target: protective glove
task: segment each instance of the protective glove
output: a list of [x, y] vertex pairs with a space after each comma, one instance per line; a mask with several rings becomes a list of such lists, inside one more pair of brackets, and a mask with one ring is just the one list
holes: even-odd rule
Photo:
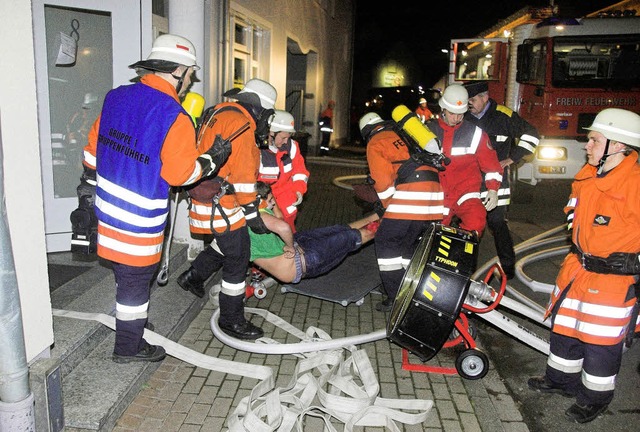
[[497, 207], [498, 201], [498, 195], [497, 191], [493, 190], [489, 190], [483, 202], [483, 204], [488, 212], [489, 211], [490, 211]]
[[301, 204], [303, 200], [303, 196], [301, 192], [296, 192], [297, 199], [296, 200], [292, 205], [295, 206], [297, 206]]
[[202, 177], [207, 177], [212, 175], [217, 172], [220, 168], [227, 160], [231, 153], [231, 145], [230, 141], [224, 139], [218, 134], [215, 138], [212, 146], [205, 152], [199, 156], [197, 160], [200, 164], [202, 168]]
[[377, 200], [373, 205], [373, 209], [381, 220], [386, 210], [381, 201], [379, 200]]
[[258, 210], [259, 206], [259, 199], [249, 204], [242, 206], [244, 213], [246, 222], [249, 227], [254, 233], [259, 234], [267, 234], [271, 232], [266, 226], [263, 221]]
[[618, 252], [610, 254], [606, 261], [614, 274], [635, 275], [640, 274], [640, 255], [636, 253], [627, 253]]

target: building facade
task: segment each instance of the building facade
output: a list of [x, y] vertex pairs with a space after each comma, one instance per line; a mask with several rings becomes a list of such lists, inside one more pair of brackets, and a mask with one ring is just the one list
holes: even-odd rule
[[[309, 152], [313, 153], [319, 141], [316, 118], [329, 100], [337, 100], [333, 139], [337, 146], [347, 140], [349, 126], [350, 83], [352, 78], [353, 32], [355, 1], [319, 0], [282, 1], [271, 0], [33, 0], [0, 3], [1, 55], [16, 71], [0, 77], [0, 139], [4, 181], [3, 213], [11, 242], [13, 263], [4, 263], [15, 270], [16, 290], [6, 290], [0, 301], [3, 310], [10, 301], [19, 301], [27, 362], [48, 356], [49, 348], [54, 342], [47, 270], [47, 253], [70, 251], [71, 227], [68, 214], [78, 205], [75, 191], [81, 172], [82, 148], [86, 141], [87, 128], [99, 113], [104, 96], [111, 88], [129, 83], [136, 75], [126, 66], [146, 57], [156, 36], [168, 32], [183, 35], [194, 43], [202, 69], [192, 90], [203, 95], [208, 106], [221, 102], [223, 92], [252, 78], [260, 78], [271, 82], [279, 92], [276, 108], [289, 110], [295, 116], [297, 129], [308, 139]], [[174, 239], [190, 243], [190, 254], [194, 257], [201, 245], [189, 235], [185, 200], [180, 199]]]

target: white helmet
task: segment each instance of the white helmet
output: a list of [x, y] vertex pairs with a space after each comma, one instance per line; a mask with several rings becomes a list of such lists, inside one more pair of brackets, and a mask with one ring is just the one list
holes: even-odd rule
[[175, 64], [192, 67], [196, 70], [200, 69], [196, 61], [196, 54], [194, 46], [189, 40], [181, 36], [170, 34], [163, 34], [154, 40], [151, 52], [146, 60], [140, 61], [129, 66], [131, 68], [136, 69], [140, 68], [163, 72], [172, 72], [175, 68]]
[[420, 98], [419, 100], [419, 104], [427, 103], [427, 100], [424, 98]]
[[270, 132], [286, 132], [295, 133], [294, 122], [294, 118], [289, 112], [282, 110], [275, 110], [275, 113], [271, 121], [270, 128]]
[[[234, 88], [224, 93], [224, 96], [233, 98], [254, 105], [258, 104], [265, 109], [273, 109], [274, 107], [277, 96], [277, 91], [272, 85], [267, 82], [260, 79], [250, 79], [241, 90]], [[256, 96], [260, 99], [258, 100], [254, 97]]]
[[440, 107], [454, 114], [464, 114], [468, 109], [468, 93], [464, 86], [457, 84], [450, 84], [445, 90], [442, 96], [439, 100]]
[[601, 111], [595, 118], [592, 125], [584, 129], [600, 132], [608, 139], [616, 141], [640, 150], [640, 115], [627, 110], [616, 108], [608, 108]]
[[96, 94], [92, 93], [86, 93], [84, 97], [82, 108], [88, 109], [94, 106], [98, 101], [98, 97]]
[[383, 121], [382, 119], [377, 113], [373, 112], [369, 112], [362, 116], [360, 120], [359, 121], [359, 128], [362, 134], [364, 128], [381, 122]]

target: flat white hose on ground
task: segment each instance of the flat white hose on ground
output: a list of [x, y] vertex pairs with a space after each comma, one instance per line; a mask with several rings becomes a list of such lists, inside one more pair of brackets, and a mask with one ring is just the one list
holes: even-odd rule
[[332, 181], [334, 185], [343, 189], [349, 190], [353, 190], [353, 187], [347, 182], [353, 180], [365, 180], [367, 177], [367, 175], [350, 175], [348, 176], [335, 177]]
[[528, 345], [545, 354], [549, 354], [549, 343], [547, 340], [532, 332], [495, 310], [490, 310], [489, 312], [477, 315], [483, 319], [506, 331], [507, 329], [509, 334], [524, 342]]
[[551, 293], [555, 285], [553, 284], [548, 284], [536, 281], [526, 275], [523, 269], [526, 265], [542, 260], [562, 255], [566, 255], [571, 247], [567, 245], [549, 249], [528, 255], [524, 257], [516, 263], [516, 275], [520, 281], [534, 291], [537, 292]]
[[550, 327], [549, 321], [544, 321], [544, 317], [545, 309], [541, 308], [533, 309], [525, 305], [521, 302], [512, 299], [506, 296], [503, 296], [500, 301], [500, 305], [526, 316], [543, 325]]
[[[168, 354], [193, 365], [201, 368], [250, 377], [260, 380], [273, 380], [273, 373], [272, 369], [266, 366], [250, 365], [204, 355], [181, 345], [148, 329], [144, 329], [144, 338], [151, 344], [163, 346]], [[115, 317], [101, 313], [88, 313], [53, 309], [53, 316], [79, 319], [99, 322], [111, 329], [115, 331]]]
[[267, 338], [262, 338], [257, 341], [258, 343], [240, 340], [226, 335], [220, 328], [218, 324], [219, 309], [215, 310], [210, 321], [213, 334], [224, 344], [236, 349], [253, 353], [268, 354], [286, 354], [305, 353], [336, 349], [376, 341], [386, 338], [386, 329], [375, 331], [371, 333], [335, 339], [314, 337], [313, 334], [319, 330], [313, 327], [308, 328], [307, 333], [300, 334], [298, 330], [277, 316], [264, 309], [250, 308], [245, 308], [245, 312], [261, 315], [267, 321], [303, 340], [301, 342], [295, 343], [281, 344]]
[[[342, 350], [321, 351], [302, 358], [297, 365], [293, 376], [288, 386], [275, 388], [273, 370], [267, 366], [226, 360], [204, 355], [176, 343], [146, 328], [143, 336], [149, 343], [163, 346], [168, 354], [201, 368], [260, 380], [248, 395], [241, 400], [235, 410], [228, 415], [227, 424], [229, 432], [285, 432], [300, 431], [306, 416], [321, 417], [330, 428], [325, 430], [337, 431], [330, 421], [337, 420], [345, 424], [344, 432], [352, 432], [355, 426], [366, 427], [385, 427], [394, 432], [401, 432], [397, 424], [416, 425], [425, 422], [434, 402], [427, 399], [391, 399], [379, 397], [380, 386], [366, 352], [349, 345], [348, 351]], [[53, 309], [54, 316], [97, 321], [115, 331], [115, 318], [106, 314], [77, 312]], [[318, 329], [314, 332], [321, 338], [329, 338], [327, 334]], [[304, 333], [296, 330], [291, 333], [304, 337]], [[263, 311], [247, 308], [249, 312]], [[279, 318], [274, 315], [273, 321], [278, 322]]]

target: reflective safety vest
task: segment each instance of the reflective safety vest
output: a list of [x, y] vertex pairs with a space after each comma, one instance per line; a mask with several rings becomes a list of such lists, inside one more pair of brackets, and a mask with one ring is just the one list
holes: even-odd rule
[[95, 209], [98, 220], [98, 255], [106, 259], [135, 266], [145, 266], [154, 264], [160, 261], [169, 206], [169, 184], [160, 176], [162, 165], [160, 154], [165, 137], [179, 114], [187, 115], [179, 103], [171, 96], [142, 83], [117, 87], [106, 95], [101, 117], [97, 143], [96, 160], [97, 182]]
[[261, 150], [261, 157], [258, 180], [271, 185], [272, 192], [278, 206], [285, 215], [290, 215], [297, 212], [297, 208], [291, 204], [296, 202], [298, 192], [304, 195], [307, 191], [307, 184], [309, 176], [309, 172], [306, 168], [304, 158], [301, 153], [297, 142], [291, 139], [279, 149], [274, 146]]
[[480, 197], [480, 192], [483, 181], [490, 190], [498, 190], [502, 179], [502, 170], [495, 151], [491, 148], [488, 136], [478, 127], [466, 121], [454, 126], [450, 126], [440, 119], [428, 121], [427, 126], [439, 139], [442, 145], [442, 152], [452, 160], [440, 174], [440, 180], [445, 196], [445, 206], [450, 209], [455, 203], [459, 205], [467, 199]]

